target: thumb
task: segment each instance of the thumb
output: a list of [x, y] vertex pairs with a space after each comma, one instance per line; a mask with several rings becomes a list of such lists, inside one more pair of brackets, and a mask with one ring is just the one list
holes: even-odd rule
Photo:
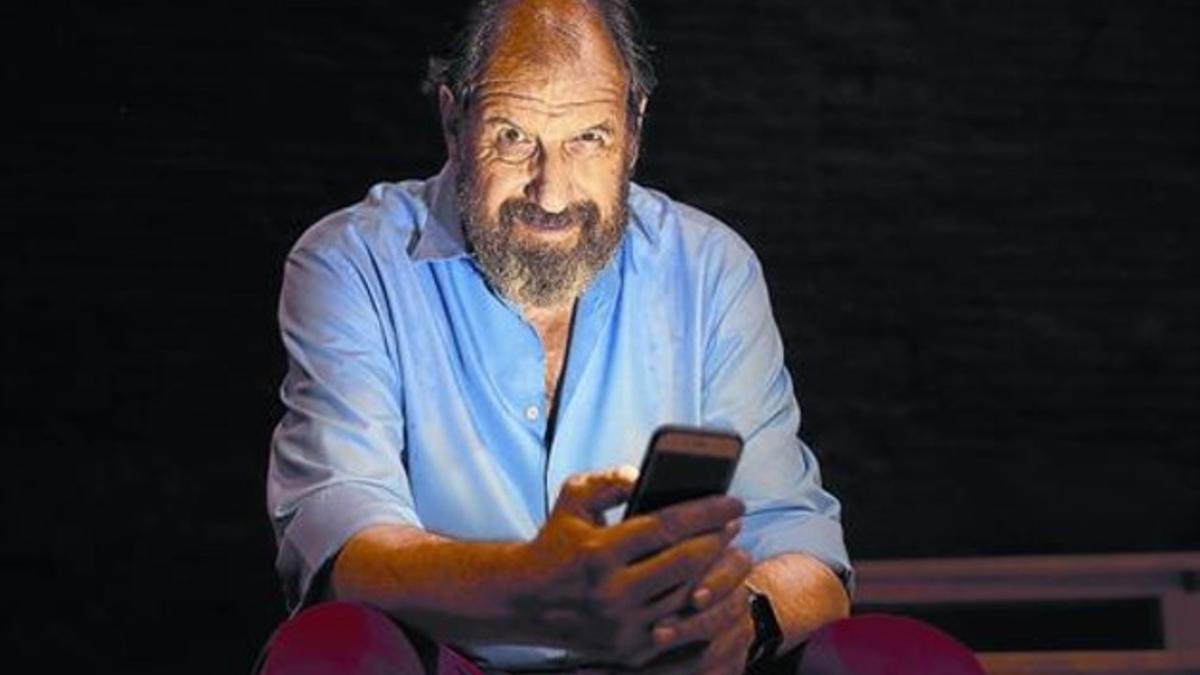
[[620, 465], [605, 470], [575, 474], [569, 477], [563, 484], [556, 506], [592, 521], [599, 523], [605, 510], [628, 500], [638, 476], [637, 468], [627, 465]]

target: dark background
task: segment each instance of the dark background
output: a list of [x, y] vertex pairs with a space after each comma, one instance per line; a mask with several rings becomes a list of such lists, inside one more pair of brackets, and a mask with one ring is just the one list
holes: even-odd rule
[[[1200, 3], [1194, 1], [708, 0], [640, 3], [663, 83], [651, 102], [639, 180], [713, 212], [743, 233], [763, 259], [805, 413], [805, 435], [822, 458], [827, 483], [844, 501], [848, 544], [858, 558], [1200, 549], [1200, 282], [1196, 225], [1200, 192]], [[57, 3], [3, 11], [6, 130], [3, 222], [4, 602], [5, 649], [49, 665], [117, 665], [129, 672], [244, 672], [283, 611], [262, 495], [268, 435], [280, 411], [274, 392], [285, 367], [273, 320], [282, 260], [291, 242], [320, 215], [360, 199], [372, 182], [430, 175], [443, 161], [432, 104], [417, 89], [426, 56], [447, 44], [462, 4], [346, 0], [298, 3]]]

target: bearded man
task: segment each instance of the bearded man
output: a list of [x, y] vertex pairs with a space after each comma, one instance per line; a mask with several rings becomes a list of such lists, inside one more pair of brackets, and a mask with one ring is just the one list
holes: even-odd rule
[[[821, 487], [816, 459], [797, 437], [800, 416], [758, 261], [742, 239], [716, 219], [631, 181], [653, 78], [623, 0], [483, 1], [472, 15], [455, 56], [431, 68], [449, 159], [433, 179], [376, 185], [363, 202], [325, 218], [304, 234], [288, 257], [279, 316], [290, 367], [281, 392], [287, 410], [273, 438], [267, 497], [279, 547], [277, 563], [294, 616], [267, 650], [266, 672], [450, 672], [611, 669], [658, 673], [734, 673], [791, 653], [822, 625], [846, 616], [852, 573], [843, 542], [838, 501]], [[619, 522], [608, 513], [628, 498], [649, 437], [664, 423], [724, 428], [741, 433], [746, 445], [728, 496], [708, 497]]]

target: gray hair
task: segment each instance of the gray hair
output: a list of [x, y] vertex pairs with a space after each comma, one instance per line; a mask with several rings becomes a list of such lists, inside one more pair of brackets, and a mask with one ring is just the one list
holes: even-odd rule
[[[473, 92], [484, 72], [502, 24], [506, 0], [480, 0], [469, 13], [463, 30], [459, 34], [448, 57], [430, 57], [425, 87], [427, 92], [435, 94], [440, 86], [448, 87], [462, 109], [469, 105]], [[656, 83], [655, 75], [649, 58], [650, 46], [642, 39], [636, 14], [629, 0], [585, 0], [596, 10], [608, 32], [629, 78], [627, 105], [631, 125], [639, 126], [641, 106], [649, 96]]]

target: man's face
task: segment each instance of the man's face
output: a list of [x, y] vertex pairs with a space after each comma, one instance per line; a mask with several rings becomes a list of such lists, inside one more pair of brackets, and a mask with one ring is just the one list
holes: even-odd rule
[[597, 26], [580, 28], [569, 48], [538, 46], [543, 30], [533, 39], [517, 19], [511, 19], [475, 92], [457, 138], [456, 159], [459, 165], [459, 201], [467, 237], [485, 274], [500, 291], [519, 304], [547, 307], [569, 301], [579, 294], [611, 256], [623, 234], [627, 214], [625, 204], [636, 136], [626, 118], [626, 77], [607, 39]]

